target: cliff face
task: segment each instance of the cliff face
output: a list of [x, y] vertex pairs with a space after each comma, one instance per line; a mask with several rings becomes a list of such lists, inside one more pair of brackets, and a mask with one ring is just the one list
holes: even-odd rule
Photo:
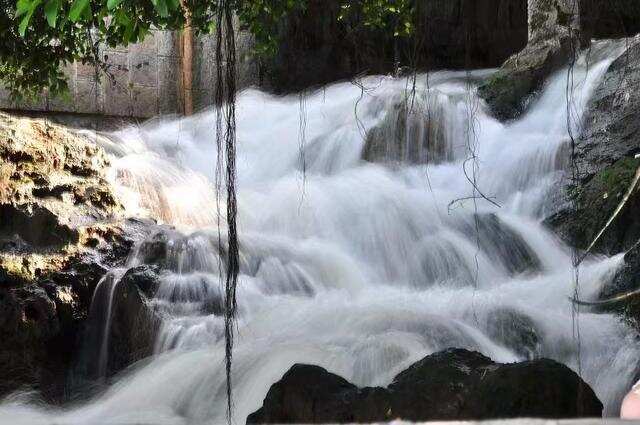
[[336, 0], [311, 0], [305, 11], [292, 14], [282, 25], [279, 37], [279, 49], [276, 57], [264, 63], [263, 70], [267, 85], [277, 92], [290, 92], [339, 80], [350, 78], [361, 73], [382, 74], [393, 72], [398, 61], [404, 65], [413, 64], [420, 69], [456, 69], [485, 68], [498, 66], [511, 54], [523, 48], [527, 40], [527, 0], [433, 0], [416, 2], [417, 13], [416, 34], [411, 39], [396, 38], [388, 30], [380, 31], [362, 25], [358, 16], [346, 21], [339, 21], [340, 2]]
[[108, 162], [105, 152], [92, 141], [69, 129], [40, 120], [17, 118], [0, 113], [0, 341], [0, 396], [26, 385], [40, 390], [45, 398], [54, 401], [64, 398], [79, 353], [85, 324], [95, 287], [109, 269], [125, 262], [132, 240], [126, 235], [136, 224], [123, 218], [124, 211], [106, 177]]

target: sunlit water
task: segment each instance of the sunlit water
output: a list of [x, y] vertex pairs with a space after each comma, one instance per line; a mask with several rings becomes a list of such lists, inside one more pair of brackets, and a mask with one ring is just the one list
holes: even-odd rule
[[[583, 311], [574, 319], [570, 298], [574, 292], [570, 250], [540, 224], [552, 210], [567, 161], [566, 74], [565, 70], [550, 80], [541, 97], [521, 120], [506, 126], [488, 117], [462, 72], [419, 75], [414, 98], [407, 80], [377, 77], [364, 79], [365, 90], [350, 83], [336, 84], [306, 97], [302, 106], [298, 97], [275, 98], [253, 90], [243, 92], [238, 99], [238, 182], [241, 273], [238, 288], [239, 314], [233, 372], [236, 422], [240, 423], [261, 405], [269, 387], [296, 362], [318, 364], [359, 385], [387, 385], [398, 372], [430, 353], [454, 346], [477, 350], [501, 363], [548, 356], [579, 370], [606, 406], [606, 414], [615, 415], [622, 395], [634, 377], [640, 352], [634, 347], [634, 333], [614, 316]], [[174, 226], [160, 290], [149, 303], [161, 319], [153, 357], [125, 371], [107, 391], [90, 402], [58, 411], [14, 398], [0, 405], [0, 423], [159, 424], [222, 423], [225, 419], [222, 319], [210, 310], [220, 295], [215, 169], [214, 112], [204, 112], [190, 119], [156, 120], [141, 127], [121, 130], [107, 148], [114, 156], [113, 176], [131, 212], [149, 215]], [[594, 47], [587, 70], [584, 57], [575, 70], [575, 113], [579, 115], [609, 64], [620, 52], [616, 46], [602, 44]], [[392, 148], [401, 102], [409, 112], [403, 161], [367, 162], [362, 160], [366, 137], [375, 127]], [[611, 258], [590, 258], [580, 269], [580, 296], [593, 297], [622, 262], [621, 255]], [[104, 291], [94, 302], [111, 303], [110, 290]], [[103, 364], [109, 341], [103, 337], [99, 363]], [[134, 251], [129, 266], [137, 265], [141, 258]], [[416, 147], [416, 140], [428, 140], [426, 146]]]

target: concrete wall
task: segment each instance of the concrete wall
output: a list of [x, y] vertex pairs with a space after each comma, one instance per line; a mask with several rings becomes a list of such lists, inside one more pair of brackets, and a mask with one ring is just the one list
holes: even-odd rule
[[[33, 101], [13, 102], [7, 91], [0, 86], [0, 109], [77, 113], [146, 118], [162, 114], [178, 114], [183, 112], [183, 74], [181, 70], [180, 34], [166, 31], [152, 31], [143, 42], [127, 47], [101, 48], [100, 57], [106, 58], [107, 72], [99, 71], [92, 65], [76, 63], [65, 66], [64, 71], [68, 78], [69, 92], [66, 96], [58, 98], [44, 94]], [[196, 111], [212, 104], [215, 84], [214, 36], [203, 36], [194, 42], [194, 74], [193, 89], [194, 107]], [[251, 36], [240, 32], [237, 36], [238, 50], [239, 83], [241, 87], [246, 87], [257, 83], [257, 67], [248, 54], [252, 46]]]

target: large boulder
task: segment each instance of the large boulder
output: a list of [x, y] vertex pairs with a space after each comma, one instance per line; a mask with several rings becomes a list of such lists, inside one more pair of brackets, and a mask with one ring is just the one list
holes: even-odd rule
[[446, 130], [448, 117], [443, 103], [449, 99], [441, 100], [437, 92], [431, 97], [425, 98], [426, 106], [420, 101], [413, 102], [406, 98], [397, 99], [392, 103], [381, 123], [371, 129], [367, 134], [362, 156], [365, 161], [384, 163], [436, 164], [453, 158], [453, 143], [448, 143]]
[[[548, 218], [547, 223], [569, 244], [581, 250], [586, 250], [605, 227], [624, 198], [636, 175], [640, 160], [637, 156], [640, 151], [640, 94], [637, 89], [640, 84], [640, 38], [636, 37], [628, 43], [626, 51], [611, 64], [588, 104], [582, 132], [575, 145], [575, 164], [578, 180], [567, 188], [565, 199], [558, 208], [559, 212]], [[640, 191], [636, 187], [616, 217], [608, 226], [590, 252], [596, 254], [612, 254], [625, 253], [624, 263], [610, 281], [605, 281], [599, 294], [591, 299], [579, 300], [601, 311], [616, 311], [622, 314], [640, 329], [640, 253], [638, 249], [640, 238], [640, 221], [637, 214], [640, 209]]]
[[294, 365], [269, 391], [261, 408], [247, 418], [247, 423], [325, 423], [380, 422], [398, 419], [417, 421], [533, 417], [547, 418], [598, 417], [602, 415], [602, 405], [590, 387], [566, 366], [551, 360], [544, 359], [512, 364], [499, 364], [478, 353], [460, 349], [449, 349], [426, 357], [399, 374], [387, 388], [360, 388], [318, 366]]
[[152, 299], [159, 286], [159, 267], [143, 265], [129, 269], [115, 286], [111, 308], [111, 314], [108, 339], [108, 346], [106, 371], [107, 375], [112, 375], [138, 360], [145, 358], [153, 353], [153, 345], [159, 322], [155, 316], [153, 311], [147, 304], [147, 300]]
[[518, 118], [526, 109], [551, 74], [565, 65], [581, 46], [587, 43], [580, 31], [579, 14], [571, 0], [529, 0], [528, 43], [524, 49], [509, 58], [496, 73], [478, 87], [478, 95], [485, 100], [491, 113], [499, 120], [506, 121]]
[[[622, 200], [633, 180], [640, 161], [636, 156], [640, 151], [640, 95], [637, 90], [640, 80], [640, 39], [636, 38], [621, 56], [612, 63], [588, 104], [581, 135], [576, 141], [575, 162], [579, 180], [568, 189], [568, 203], [559, 213], [549, 219], [549, 223], [571, 244], [581, 249], [586, 249], [610, 218]], [[640, 197], [636, 189], [631, 195], [626, 205], [594, 247], [594, 252], [614, 254], [628, 250], [640, 239], [640, 222], [636, 213], [640, 207]]]

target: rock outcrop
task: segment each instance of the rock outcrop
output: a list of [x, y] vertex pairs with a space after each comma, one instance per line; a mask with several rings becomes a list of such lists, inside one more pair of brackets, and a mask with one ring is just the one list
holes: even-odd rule
[[584, 39], [580, 30], [578, 3], [568, 0], [529, 0], [528, 44], [523, 50], [510, 57], [494, 75], [478, 88], [478, 95], [484, 99], [493, 115], [498, 119], [504, 121], [513, 120], [520, 116], [551, 74], [569, 62], [570, 58], [588, 41]]
[[104, 151], [91, 141], [69, 129], [40, 120], [17, 118], [0, 113], [0, 340], [0, 396], [24, 386], [39, 390], [49, 401], [61, 401], [68, 392], [67, 385], [79, 352], [82, 335], [95, 287], [110, 268], [124, 264], [133, 242], [134, 229], [144, 231], [145, 224], [135, 220], [124, 220], [122, 207], [106, 178], [108, 160]]
[[[389, 163], [436, 164], [453, 158], [453, 143], [447, 143], [446, 118], [444, 100], [440, 100], [437, 93], [433, 93], [427, 98], [421, 98], [413, 102], [407, 99], [398, 99], [389, 110], [381, 123], [368, 132], [363, 151], [363, 159], [370, 162]], [[427, 106], [423, 105], [422, 101], [427, 102]]]
[[[550, 217], [547, 222], [567, 243], [581, 250], [586, 250], [612, 216], [625, 196], [640, 166], [640, 95], [637, 88], [640, 83], [640, 38], [636, 37], [629, 42], [625, 52], [612, 63], [588, 104], [581, 135], [576, 141], [575, 159], [578, 181], [567, 189], [566, 198], [558, 213]], [[640, 240], [640, 221], [637, 214], [640, 209], [640, 192], [637, 187], [630, 195], [624, 206], [592, 248], [592, 253], [612, 255], [625, 252], [624, 263], [609, 283], [605, 283], [597, 298], [584, 300], [598, 310], [616, 311], [623, 314], [640, 329], [640, 252], [637, 245]]]
[[[637, 90], [640, 80], [640, 39], [635, 39], [621, 56], [612, 63], [593, 95], [586, 112], [582, 132], [576, 143], [575, 161], [579, 179], [576, 186], [569, 188], [569, 196], [574, 202], [548, 221], [570, 244], [585, 250], [609, 219], [623, 198], [633, 179], [640, 162], [636, 156], [640, 151], [640, 97]], [[640, 238], [640, 223], [637, 218], [637, 212], [640, 207], [640, 199], [637, 189], [629, 199], [625, 207], [594, 248], [594, 252], [613, 254], [625, 251], [633, 246]]]
[[450, 349], [426, 357], [399, 374], [387, 388], [360, 388], [318, 366], [294, 365], [269, 391], [261, 408], [248, 417], [247, 423], [333, 423], [378, 422], [400, 419], [414, 421], [533, 417], [549, 418], [598, 417], [602, 415], [602, 404], [588, 385], [567, 367], [551, 360], [544, 359], [512, 364], [499, 364], [478, 353], [460, 349]]

